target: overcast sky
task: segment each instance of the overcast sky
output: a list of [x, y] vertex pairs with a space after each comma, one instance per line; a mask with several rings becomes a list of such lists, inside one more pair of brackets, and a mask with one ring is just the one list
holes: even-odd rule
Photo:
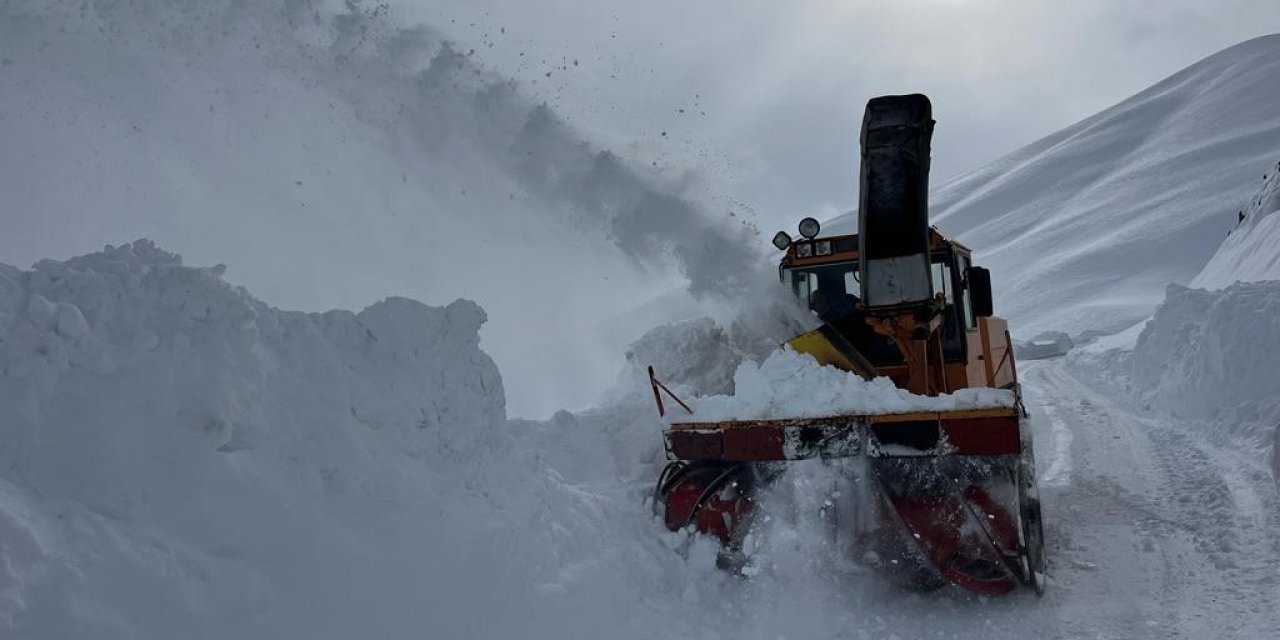
[[436, 26], [495, 69], [517, 79], [601, 143], [672, 171], [692, 168], [726, 186], [754, 210], [766, 232], [792, 223], [805, 213], [830, 213], [850, 207], [856, 198], [857, 132], [865, 100], [879, 94], [925, 92], [932, 98], [938, 125], [934, 142], [934, 181], [955, 177], [1107, 107], [1210, 54], [1247, 39], [1280, 30], [1280, 3], [1276, 0], [1074, 0], [1070, 2], [927, 0], [864, 1], [652, 0], [645, 2], [602, 2], [598, 0], [398, 0], [404, 16]]

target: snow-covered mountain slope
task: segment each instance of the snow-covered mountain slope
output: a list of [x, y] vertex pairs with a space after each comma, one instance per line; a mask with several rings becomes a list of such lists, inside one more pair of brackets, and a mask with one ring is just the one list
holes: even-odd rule
[[[1236, 223], [1236, 212], [1255, 187], [1259, 175], [1274, 165], [1280, 138], [1280, 34], [1251, 40], [1217, 53], [1106, 110], [933, 190], [931, 205], [933, 222], [974, 249], [977, 262], [993, 269], [997, 310], [1010, 321], [1015, 334], [1030, 336], [1045, 331], [1119, 330], [1150, 315], [1169, 282], [1188, 283], [1213, 255], [1223, 237]], [[939, 128], [948, 126], [945, 103], [934, 106]], [[827, 225], [853, 225], [852, 217], [844, 216]]]
[[[1208, 263], [1191, 283], [1191, 287], [1220, 288], [1235, 282], [1248, 282], [1266, 280], [1280, 280], [1280, 161], [1264, 170], [1262, 188], [1238, 211], [1245, 216], [1231, 232]], [[1275, 155], [1280, 156], [1280, 150]]]

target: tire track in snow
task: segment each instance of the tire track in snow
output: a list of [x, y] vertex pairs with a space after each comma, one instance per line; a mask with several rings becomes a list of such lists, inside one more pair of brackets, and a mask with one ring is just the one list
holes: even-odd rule
[[1053, 436], [1053, 459], [1039, 481], [1042, 486], [1055, 487], [1061, 487], [1069, 485], [1071, 480], [1072, 466], [1071, 448], [1073, 440], [1071, 431], [1057, 414], [1055, 406], [1052, 402], [1046, 402], [1041, 407], [1044, 414], [1049, 420]]
[[1032, 420], [1039, 451], [1048, 468], [1040, 478], [1052, 582], [1044, 600], [1050, 601], [1052, 623], [1040, 625], [1047, 637], [1066, 638], [1097, 637], [1166, 638], [1181, 625], [1165, 616], [1165, 602], [1182, 598], [1176, 554], [1190, 546], [1180, 541], [1151, 545], [1142, 523], [1160, 520], [1160, 506], [1149, 497], [1158, 493], [1164, 477], [1149, 461], [1150, 443], [1122, 419], [1095, 405], [1095, 393], [1086, 389], [1064, 371], [1062, 360], [1028, 362], [1024, 375], [1029, 412], [1043, 420]]
[[[1280, 545], [1271, 533], [1280, 527], [1280, 500], [1267, 473], [1242, 454], [1218, 441], [1211, 425], [1150, 414], [1131, 407], [1124, 397], [1112, 397], [1112, 390], [1092, 386], [1059, 361], [1034, 368], [1041, 409], [1052, 418], [1078, 427], [1076, 477], [1061, 496], [1079, 507], [1080, 521], [1065, 524], [1073, 536], [1089, 537], [1098, 548], [1082, 550], [1097, 555], [1114, 554], [1129, 545], [1129, 558], [1116, 567], [1099, 567], [1099, 572], [1152, 572], [1160, 587], [1144, 602], [1139, 594], [1109, 593], [1111, 599], [1132, 598], [1131, 607], [1161, 613], [1160, 619], [1148, 620], [1133, 635], [1154, 638], [1159, 630], [1191, 637], [1255, 638], [1280, 636], [1280, 619], [1273, 604], [1280, 600], [1280, 581], [1274, 569], [1280, 562]], [[1118, 577], [1096, 585], [1109, 591], [1126, 583]], [[1106, 529], [1108, 536], [1096, 536], [1097, 531]]]

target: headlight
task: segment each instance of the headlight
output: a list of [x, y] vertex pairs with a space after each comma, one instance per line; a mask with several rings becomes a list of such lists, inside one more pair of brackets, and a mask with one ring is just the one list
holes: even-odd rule
[[795, 244], [795, 256], [798, 258], [807, 258], [811, 256], [813, 247], [812, 243], [806, 242]]
[[818, 235], [820, 231], [820, 224], [814, 217], [805, 217], [799, 224], [799, 229], [800, 235], [807, 239], [812, 239]]
[[831, 241], [827, 240], [822, 241], [818, 241], [814, 243], [814, 254], [817, 256], [826, 256], [831, 255], [832, 251]]
[[792, 243], [792, 238], [785, 232], [780, 231], [772, 238], [772, 243], [777, 249], [785, 251]]

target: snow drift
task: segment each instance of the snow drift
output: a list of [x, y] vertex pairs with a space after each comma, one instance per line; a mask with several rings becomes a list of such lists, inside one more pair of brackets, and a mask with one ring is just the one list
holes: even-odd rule
[[[1248, 197], [1259, 174], [1275, 164], [1275, 150], [1280, 147], [1280, 112], [1273, 107], [1280, 99], [1280, 34], [1244, 42], [1200, 61], [1119, 104], [935, 189], [931, 196], [933, 221], [974, 249], [976, 262], [993, 269], [997, 308], [1017, 335], [1030, 336], [1049, 329], [1076, 333], [1086, 330], [1117, 331], [1146, 318], [1161, 300], [1166, 283], [1189, 283], [1206, 263], [1235, 221], [1239, 202]], [[937, 111], [939, 127], [947, 127], [945, 107]], [[850, 216], [835, 222], [851, 230], [855, 223]]]

